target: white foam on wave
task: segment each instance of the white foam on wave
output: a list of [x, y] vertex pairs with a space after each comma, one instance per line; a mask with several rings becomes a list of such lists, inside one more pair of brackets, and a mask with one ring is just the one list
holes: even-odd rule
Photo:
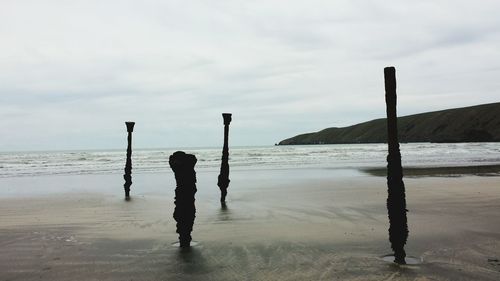
[[[386, 165], [387, 144], [339, 144], [334, 145], [275, 146], [259, 147], [230, 147], [230, 161], [231, 169], [329, 168], [348, 168], [381, 167]], [[125, 151], [112, 150], [114, 151], [79, 151], [57, 152], [8, 152], [0, 153], [0, 177], [14, 177], [44, 175], [99, 174], [108, 173], [123, 173], [125, 161]], [[461, 143], [457, 144], [413, 143], [401, 144], [403, 166], [426, 167], [500, 164], [500, 143]], [[157, 149], [153, 150], [135, 149], [132, 154], [133, 168], [134, 173], [160, 172], [169, 171], [168, 158], [176, 149]], [[197, 169], [218, 169], [220, 165], [221, 153], [221, 148], [193, 148], [184, 150], [189, 153], [195, 154], [198, 159]]]

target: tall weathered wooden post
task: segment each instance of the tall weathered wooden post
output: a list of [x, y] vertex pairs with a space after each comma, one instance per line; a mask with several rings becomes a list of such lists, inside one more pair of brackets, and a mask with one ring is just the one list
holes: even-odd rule
[[405, 258], [406, 254], [404, 248], [408, 237], [407, 214], [405, 194], [405, 188], [403, 180], [403, 174], [399, 147], [397, 121], [396, 106], [397, 102], [396, 89], [396, 76], [394, 67], [384, 67], [386, 109], [387, 117], [387, 141], [388, 145], [387, 168], [387, 179], [388, 191], [387, 206], [390, 225], [389, 230], [389, 239], [394, 252], [395, 262], [399, 264], [406, 264]]
[[176, 231], [179, 235], [180, 247], [185, 248], [190, 247], [190, 243], [192, 239], [191, 234], [193, 227], [196, 212], [195, 203], [195, 193], [197, 192], [196, 183], [196, 174], [194, 167], [197, 161], [195, 156], [178, 150], [169, 157], [169, 164], [175, 175], [176, 182], [175, 197], [175, 207], [173, 216], [177, 223], [176, 226], [177, 227]]
[[128, 141], [127, 150], [126, 163], [124, 171], [125, 171], [124, 178], [125, 182], [124, 187], [126, 200], [130, 198], [130, 187], [132, 184], [132, 162], [131, 158], [132, 150], [131, 145], [132, 147], [132, 134], [135, 123], [136, 122], [125, 122], [127, 129], [128, 134], [127, 143]]
[[227, 193], [227, 189], [230, 183], [229, 176], [229, 166], [228, 161], [229, 157], [228, 140], [229, 129], [229, 125], [232, 119], [231, 116], [233, 115], [230, 113], [223, 113], [224, 127], [224, 141], [222, 155], [222, 160], [221, 164], [220, 173], [218, 177], [218, 181], [217, 185], [219, 186], [221, 192], [221, 196], [220, 201], [224, 203]]

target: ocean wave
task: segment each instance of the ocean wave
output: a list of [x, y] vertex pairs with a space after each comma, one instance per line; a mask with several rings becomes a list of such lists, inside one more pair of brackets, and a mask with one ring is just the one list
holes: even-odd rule
[[[232, 169], [264, 168], [311, 167], [337, 168], [348, 167], [385, 166], [387, 146], [383, 144], [359, 144], [349, 145], [343, 145], [250, 147], [246, 148], [231, 148], [229, 162]], [[23, 177], [28, 176], [86, 174], [123, 173], [125, 161], [125, 151], [82, 151], [78, 152], [42, 152], [0, 153], [0, 177]], [[418, 166], [465, 165], [469, 163], [496, 164], [500, 163], [500, 143], [450, 144], [416, 143], [406, 143], [401, 145], [402, 160], [404, 165]], [[132, 158], [134, 173], [169, 172], [168, 157], [174, 150], [170, 149], [160, 150], [144, 150], [138, 149], [133, 151]], [[221, 149], [206, 149], [192, 148], [184, 151], [195, 154], [198, 159], [197, 169], [220, 169]]]

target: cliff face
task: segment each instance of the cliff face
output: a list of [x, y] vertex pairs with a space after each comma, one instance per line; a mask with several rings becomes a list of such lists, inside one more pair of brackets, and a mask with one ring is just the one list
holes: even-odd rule
[[[500, 142], [500, 103], [493, 103], [469, 107], [445, 110], [406, 116], [398, 118], [398, 122], [399, 138], [400, 142]], [[319, 144], [356, 143], [381, 143], [386, 142], [387, 136], [386, 119], [382, 118], [342, 128], [328, 128], [318, 132], [303, 134], [281, 141], [278, 145]]]

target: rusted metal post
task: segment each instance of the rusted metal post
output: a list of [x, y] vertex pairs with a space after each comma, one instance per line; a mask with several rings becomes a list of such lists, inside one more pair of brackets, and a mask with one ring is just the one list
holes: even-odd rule
[[384, 67], [386, 108], [387, 118], [387, 141], [388, 145], [387, 168], [387, 179], [388, 191], [387, 206], [390, 225], [389, 230], [389, 238], [394, 254], [395, 258], [394, 262], [401, 264], [406, 264], [405, 258], [406, 254], [404, 248], [408, 237], [407, 214], [405, 194], [405, 188], [403, 180], [403, 173], [401, 161], [401, 156], [399, 147], [397, 121], [396, 106], [397, 102], [396, 89], [396, 76], [394, 67]]

